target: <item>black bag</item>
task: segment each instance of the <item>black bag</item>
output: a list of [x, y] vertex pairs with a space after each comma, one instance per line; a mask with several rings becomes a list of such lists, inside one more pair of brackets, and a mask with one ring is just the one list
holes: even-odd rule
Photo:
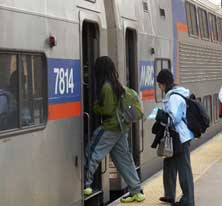
[[193, 133], [196, 138], [198, 138], [200, 137], [202, 133], [204, 133], [209, 126], [210, 125], [210, 121], [209, 117], [207, 113], [199, 101], [195, 99], [191, 98], [184, 97], [184, 96], [178, 93], [174, 92], [170, 95], [176, 94], [182, 97], [186, 102], [186, 120], [187, 121], [183, 120], [187, 125], [187, 126]]

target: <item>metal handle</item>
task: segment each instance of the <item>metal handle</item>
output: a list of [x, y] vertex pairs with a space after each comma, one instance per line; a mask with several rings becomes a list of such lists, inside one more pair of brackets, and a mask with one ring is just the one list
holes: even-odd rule
[[72, 157], [73, 165], [76, 167], [80, 166], [79, 165], [79, 160], [78, 156], [73, 154]]
[[107, 155], [105, 158], [105, 167], [104, 171], [101, 171], [102, 174], [105, 174], [107, 170]]
[[144, 150], [144, 122], [142, 119], [142, 129], [141, 134], [142, 146], [140, 152], [141, 154]]
[[[88, 129], [87, 134], [87, 143], [90, 144], [90, 117], [89, 113], [85, 112], [84, 111], [84, 116], [86, 116], [87, 120], [87, 131]], [[90, 148], [89, 145], [87, 149], [88, 149], [87, 153], [88, 151], [88, 154], [90, 154], [89, 151], [90, 153]]]
[[[85, 112], [84, 113], [85, 117], [86, 115], [87, 120], [88, 124], [87, 122], [88, 132], [87, 136], [88, 144], [90, 144], [90, 117], [89, 113]], [[104, 171], [100, 172], [103, 174], [106, 173], [107, 169], [107, 157], [105, 157], [105, 167]], [[88, 154], [89, 156], [90, 154], [90, 146], [87, 147], [88, 151], [87, 150]]]

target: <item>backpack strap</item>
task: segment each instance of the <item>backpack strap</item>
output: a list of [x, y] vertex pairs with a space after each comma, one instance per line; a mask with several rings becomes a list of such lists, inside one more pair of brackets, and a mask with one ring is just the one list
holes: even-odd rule
[[186, 97], [181, 94], [176, 92], [172, 92], [170, 95], [170, 96], [174, 94], [181, 96], [185, 101], [187, 101], [187, 97]]
[[[170, 95], [170, 96], [174, 94], [178, 95], [184, 99], [187, 105], [187, 97], [186, 97], [181, 94], [176, 92], [172, 92]], [[183, 118], [182, 117], [182, 121], [187, 125], [187, 121]]]

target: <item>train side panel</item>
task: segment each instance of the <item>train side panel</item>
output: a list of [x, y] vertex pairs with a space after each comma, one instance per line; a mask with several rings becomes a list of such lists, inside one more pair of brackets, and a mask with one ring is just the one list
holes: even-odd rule
[[[29, 205], [83, 205], [82, 184], [83, 186], [83, 157], [82, 110], [81, 81], [82, 77], [81, 66], [81, 57], [80, 16], [80, 12], [90, 13], [87, 8], [93, 3], [80, 1], [74, 3], [68, 0], [65, 4], [58, 1], [45, 1], [31, 2], [27, 1], [11, 2], [5, 1], [0, 4], [0, 22], [1, 30], [0, 47], [2, 53], [18, 51], [25, 52], [39, 52], [44, 53], [46, 57], [46, 66], [43, 70], [46, 72], [48, 85], [47, 98], [47, 123], [41, 127], [24, 129], [8, 133], [7, 132], [1, 133], [1, 158], [0, 165], [2, 169], [1, 175], [1, 179], [4, 180], [0, 187], [1, 194], [0, 199], [1, 205], [20, 205], [24, 206]], [[105, 19], [102, 2], [98, 0], [98, 3], [94, 5], [91, 13], [96, 13], [101, 24], [101, 43], [103, 46], [101, 50], [101, 55], [106, 53], [106, 48], [105, 27], [104, 23]], [[55, 37], [57, 42], [55, 47], [49, 48], [49, 36]], [[68, 78], [67, 82], [65, 77], [60, 76], [64, 71]], [[102, 13], [98, 15], [98, 10]]]

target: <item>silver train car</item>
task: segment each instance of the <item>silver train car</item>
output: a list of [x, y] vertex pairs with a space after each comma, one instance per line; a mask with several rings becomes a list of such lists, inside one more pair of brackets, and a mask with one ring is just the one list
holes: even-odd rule
[[[100, 120], [93, 114], [92, 107], [95, 97], [95, 84], [93, 66], [95, 60], [98, 56], [109, 55], [114, 61], [119, 72], [121, 82], [136, 90], [140, 93], [144, 104], [145, 114], [149, 114], [155, 105], [160, 104], [163, 97], [155, 81], [157, 73], [162, 69], [170, 69], [173, 73], [177, 83], [190, 89], [203, 103], [211, 119], [211, 126], [200, 140], [194, 141], [192, 147], [199, 145], [221, 130], [222, 123], [219, 117], [219, 109], [218, 92], [222, 82], [222, 10], [206, 0], [70, 0], [63, 1], [51, 0], [28, 1], [24, 0], [14, 1], [2, 0], [0, 4], [0, 157], [0, 205], [9, 206], [62, 206], [103, 205], [108, 203], [127, 190], [126, 185], [119, 175], [109, 156], [104, 159], [95, 175], [94, 194], [88, 197], [83, 197], [84, 168], [84, 154], [93, 130], [98, 126]], [[129, 142], [137, 168], [138, 173], [143, 181], [160, 169], [162, 165], [162, 161], [150, 147], [153, 137], [151, 133], [152, 121], [146, 120], [133, 125], [130, 133]], [[8, 106], [4, 108], [2, 98]]]

